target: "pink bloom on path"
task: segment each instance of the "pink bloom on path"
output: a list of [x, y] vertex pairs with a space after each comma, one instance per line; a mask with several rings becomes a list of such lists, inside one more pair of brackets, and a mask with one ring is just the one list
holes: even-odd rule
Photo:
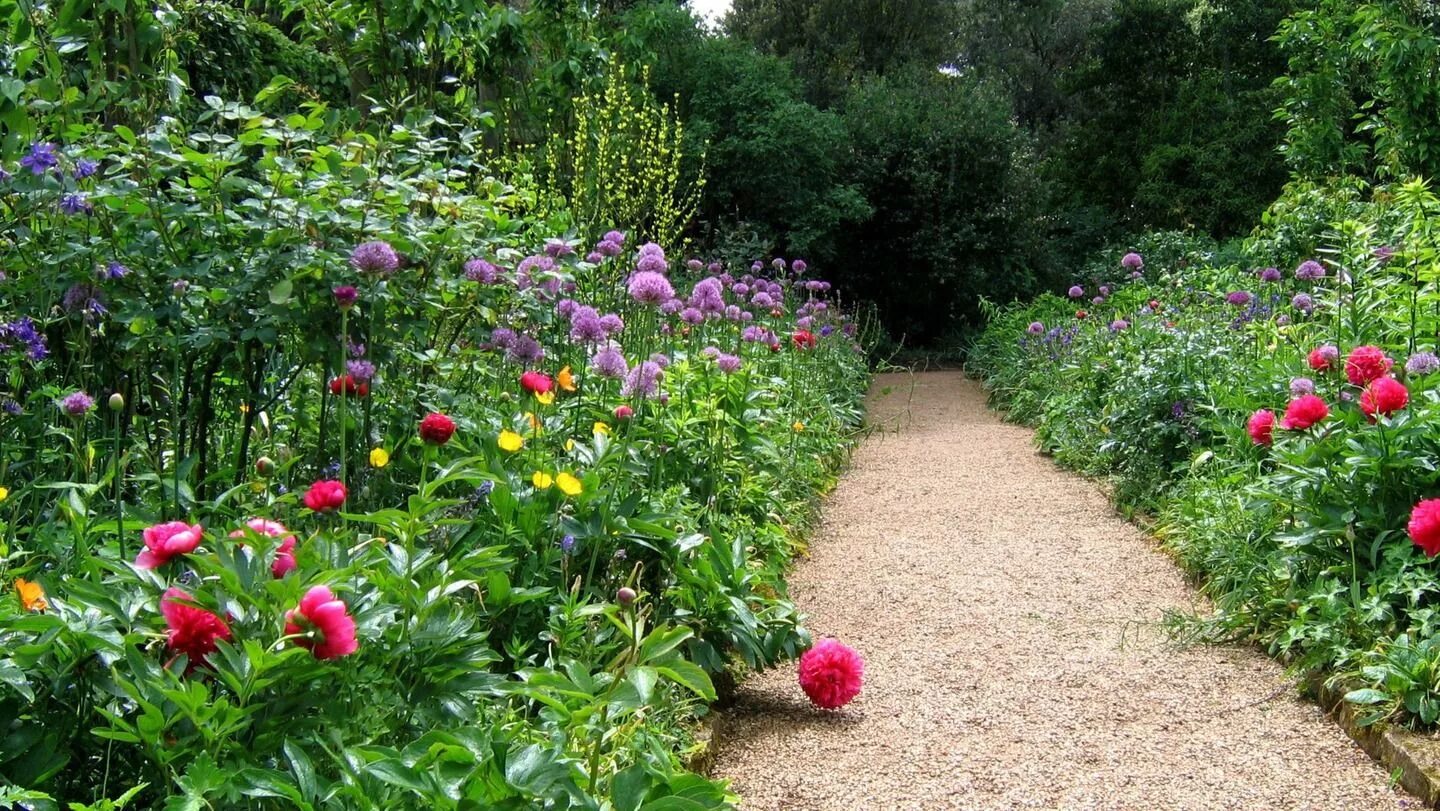
[[1440, 553], [1440, 498], [1419, 501], [1413, 509], [1407, 527], [1408, 533], [1413, 543], [1424, 551], [1427, 556], [1434, 557]]
[[[275, 551], [275, 558], [271, 566], [273, 578], [280, 578], [297, 567], [297, 561], [293, 552], [297, 542], [295, 536], [283, 525], [278, 522], [256, 517], [246, 522], [246, 526], [252, 531], [261, 535], [282, 539]], [[244, 530], [236, 530], [230, 534], [230, 538], [243, 540], [246, 534]]]
[[1276, 419], [1275, 414], [1267, 409], [1261, 409], [1253, 413], [1247, 424], [1247, 431], [1254, 444], [1267, 446], [1272, 444], [1273, 429]]
[[182, 521], [173, 521], [146, 528], [141, 535], [146, 548], [137, 555], [135, 566], [144, 569], [154, 569], [164, 564], [174, 557], [192, 552], [201, 542], [203, 535], [203, 528], [200, 524], [190, 525]]
[[798, 680], [805, 693], [816, 706], [825, 709], [837, 709], [849, 703], [861, 690], [863, 679], [863, 662], [858, 653], [836, 640], [827, 638], [819, 640], [801, 656], [798, 668]]
[[339, 658], [355, 652], [358, 648], [355, 622], [347, 612], [346, 604], [336, 598], [327, 586], [314, 586], [304, 595], [297, 609], [287, 612], [284, 632], [287, 636], [305, 635], [295, 640], [296, 644], [311, 650], [315, 658], [323, 660]]
[[191, 595], [177, 588], [169, 588], [162, 598], [160, 609], [167, 623], [167, 647], [186, 656], [188, 661], [187, 673], [205, 660], [208, 655], [216, 650], [218, 640], [232, 640], [232, 632], [224, 620], [214, 613], [188, 604], [192, 599]]

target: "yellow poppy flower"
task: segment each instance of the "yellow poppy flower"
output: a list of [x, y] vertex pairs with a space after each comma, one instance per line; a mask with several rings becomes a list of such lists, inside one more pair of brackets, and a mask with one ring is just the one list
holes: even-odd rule
[[4, 502], [8, 498], [9, 494], [9, 490], [1, 485], [0, 488], [0, 502]]
[[377, 447], [372, 449], [369, 455], [369, 462], [372, 467], [377, 469], [384, 468], [390, 462], [390, 454], [383, 448]]
[[608, 436], [612, 433], [609, 425], [604, 422], [596, 421], [593, 426], [593, 433], [599, 435], [604, 435]]
[[33, 611], [43, 612], [49, 607], [42, 587], [37, 583], [18, 578], [13, 582], [19, 595], [23, 610], [28, 612]]
[[581, 481], [569, 472], [560, 472], [556, 478], [556, 483], [560, 489], [565, 495], [573, 497], [580, 495], [583, 491], [583, 486]]
[[552, 486], [554, 482], [553, 477], [548, 474], [541, 471], [536, 471], [532, 476], [532, 483], [537, 489], [544, 490]]
[[804, 431], [806, 427], [804, 423], [800, 421], [796, 421], [792, 426], [793, 430], [798, 433]]
[[502, 430], [498, 438], [498, 444], [501, 450], [512, 453], [520, 450], [524, 444], [523, 438], [518, 434], [509, 430]]
[[575, 379], [570, 367], [567, 364], [556, 376], [556, 381], [560, 388], [567, 392], [573, 392], [577, 390]]
[[542, 405], [549, 405], [553, 403], [556, 396], [552, 390], [547, 392], [536, 392], [535, 397]]

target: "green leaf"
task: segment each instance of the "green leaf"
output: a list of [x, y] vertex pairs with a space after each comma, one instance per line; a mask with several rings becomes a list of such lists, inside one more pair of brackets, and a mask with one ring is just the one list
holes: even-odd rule
[[681, 659], [656, 668], [659, 674], [687, 688], [706, 701], [715, 701], [716, 697], [714, 685], [708, 674], [697, 665], [686, 660]]
[[1351, 691], [1344, 696], [1345, 701], [1350, 703], [1364, 705], [1381, 703], [1390, 700], [1390, 696], [1382, 691], [1370, 688], [1364, 688]]
[[269, 299], [272, 304], [279, 305], [283, 304], [288, 301], [292, 294], [293, 290], [293, 281], [287, 279], [279, 282], [272, 287], [269, 292]]

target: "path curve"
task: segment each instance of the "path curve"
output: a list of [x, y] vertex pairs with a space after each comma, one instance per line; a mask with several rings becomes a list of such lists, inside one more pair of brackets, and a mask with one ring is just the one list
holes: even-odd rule
[[792, 592], [816, 634], [834, 636], [857, 648], [866, 659], [866, 686], [859, 700], [836, 714], [808, 707], [788, 665], [748, 680], [725, 720], [715, 773], [732, 781], [746, 811], [876, 809], [1385, 809], [1422, 807], [1389, 787], [1387, 776], [1313, 705], [1293, 697], [1276, 662], [1241, 648], [1172, 648], [1157, 625], [1167, 608], [1189, 608], [1197, 599], [1175, 566], [1144, 534], [1118, 517], [1096, 485], [1061, 470], [1035, 450], [1029, 429], [1003, 423], [987, 409], [981, 386], [953, 372], [881, 376], [871, 397], [871, 421], [892, 427], [867, 439], [828, 501], [808, 559], [794, 571]]

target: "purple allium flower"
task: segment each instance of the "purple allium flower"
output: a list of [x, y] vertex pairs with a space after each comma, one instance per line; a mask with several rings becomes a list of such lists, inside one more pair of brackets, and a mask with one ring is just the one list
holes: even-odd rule
[[623, 246], [626, 240], [626, 234], [617, 230], [612, 230], [605, 233], [602, 238], [602, 241], [610, 242], [618, 246]]
[[94, 407], [94, 399], [83, 391], [76, 391], [66, 396], [59, 401], [59, 406], [64, 413], [72, 417], [82, 417]]
[[806, 272], [808, 268], [807, 263], [802, 259], [797, 259], [791, 264], [791, 269], [796, 275], [800, 275]]
[[1307, 260], [1299, 265], [1295, 271], [1295, 277], [1300, 280], [1311, 281], [1324, 278], [1326, 274], [1324, 267], [1319, 262], [1312, 260]]
[[557, 239], [547, 239], [544, 248], [545, 253], [549, 256], [553, 258], [574, 254], [575, 250], [573, 246], [565, 241]]
[[746, 284], [742, 282], [733, 285], [731, 289], [732, 293], [738, 297], [744, 297], [749, 293], [750, 287]]
[[190, 285], [187, 279], [177, 279], [171, 284], [172, 293], [178, 297], [183, 297], [188, 290]]
[[775, 270], [784, 270], [786, 266], [786, 260], [780, 257], [775, 257], [770, 264]]
[[1340, 353], [1337, 347], [1332, 344], [1324, 344], [1316, 349], [1317, 356], [1329, 366], [1333, 366], [1339, 358]]
[[555, 311], [557, 315], [567, 319], [572, 319], [581, 306], [575, 299], [566, 298], [559, 301], [555, 306]]
[[716, 358], [721, 354], [721, 350], [717, 346], [710, 345], [702, 349], [700, 353], [701, 356], [708, 359], [712, 359]]
[[674, 291], [668, 279], [660, 272], [640, 270], [631, 276], [628, 285], [628, 291], [631, 298], [638, 302], [652, 304], [658, 304], [674, 298]]
[[346, 365], [347, 373], [358, 383], [367, 383], [373, 380], [376, 370], [374, 364], [366, 360], [349, 360]]
[[732, 305], [727, 305], [724, 311], [724, 316], [727, 320], [736, 321], [740, 320], [742, 309], [737, 305]]
[[1268, 267], [1259, 271], [1257, 275], [1260, 281], [1268, 283], [1272, 283], [1280, 281], [1282, 276], [1279, 270], [1273, 267]]
[[555, 268], [555, 263], [553, 259], [545, 254], [527, 256], [517, 264], [515, 281], [518, 289], [523, 290], [529, 289], [535, 282], [536, 276], [553, 272]]
[[754, 294], [751, 299], [751, 304], [758, 308], [765, 309], [773, 308], [777, 303], [768, 292], [762, 291]]
[[1140, 254], [1133, 252], [1129, 252], [1122, 257], [1121, 264], [1123, 268], [1132, 271], [1138, 271], [1143, 269], [1144, 265], [1143, 259]]
[[743, 323], [753, 321], [755, 316], [754, 313], [747, 310], [743, 310], [739, 313], [738, 320]]
[[1078, 299], [1084, 296], [1084, 288], [1078, 285], [1075, 285], [1068, 289], [1068, 296], [1073, 299]]
[[1108, 297], [1111, 293], [1111, 288], [1107, 285], [1101, 285], [1099, 288], [1099, 292], [1100, 296], [1104, 297]]
[[615, 379], [625, 376], [628, 371], [628, 364], [619, 348], [612, 344], [601, 348], [591, 358], [590, 367], [599, 377]]
[[596, 310], [592, 307], [585, 306], [577, 308], [571, 318], [570, 339], [576, 342], [597, 344], [602, 342], [607, 338], [607, 334]]
[[1313, 311], [1315, 305], [1313, 299], [1310, 295], [1303, 293], [1299, 293], [1293, 297], [1291, 303], [1294, 308], [1308, 314]]
[[689, 306], [700, 310], [705, 313], [720, 313], [724, 311], [725, 305], [723, 294], [723, 285], [716, 277], [707, 277], [696, 283], [688, 300]]
[[83, 158], [79, 158], [76, 162], [72, 173], [74, 178], [78, 180], [87, 178], [93, 176], [99, 170], [99, 163], [95, 161]]
[[399, 255], [389, 243], [382, 241], [373, 241], [360, 244], [353, 250], [349, 262], [358, 272], [385, 275], [391, 274], [399, 268], [400, 264]]
[[723, 274], [724, 268], [720, 262], [711, 262], [707, 267], [707, 273], [718, 276]]
[[32, 319], [24, 317], [17, 320], [0, 325], [0, 351], [8, 350], [16, 343], [23, 344], [26, 348], [26, 354], [33, 361], [37, 362], [45, 359], [49, 354], [45, 336], [40, 333]]
[[1341, 400], [1346, 402], [1350, 402], [1354, 400], [1354, 394], [1348, 390], [1342, 390], [1339, 396]]
[[491, 334], [490, 343], [493, 347], [507, 350], [513, 346], [518, 335], [512, 330], [507, 328], [495, 328]]
[[1143, 273], [1137, 270], [1130, 273], [1128, 278], [1133, 281], [1138, 280], [1143, 278]]
[[1099, 306], [1104, 304], [1106, 300], [1103, 296], [1097, 296], [1092, 299], [1092, 305]]
[[698, 273], [700, 271], [704, 268], [704, 263], [697, 259], [693, 258], [687, 261], [686, 266], [689, 271]]
[[720, 354], [716, 359], [717, 366], [724, 374], [731, 374], [739, 370], [741, 366], [741, 358], [735, 355], [729, 354]]
[[668, 271], [668, 264], [663, 254], [649, 253], [651, 254], [642, 254], [637, 258], [636, 267], [637, 273], [651, 273], [663, 275]]
[[351, 342], [347, 341], [347, 352], [350, 358], [363, 358], [367, 352], [367, 348], [365, 344]]
[[108, 313], [99, 288], [88, 282], [74, 284], [68, 289], [62, 298], [61, 306], [67, 313], [83, 315], [88, 322]]
[[650, 362], [655, 364], [662, 369], [668, 368], [670, 364], [670, 358], [663, 353], [657, 352], [651, 355], [649, 359]]
[[596, 245], [595, 252], [605, 257], [614, 257], [619, 255], [622, 251], [622, 246], [618, 243], [607, 240], [603, 240]]
[[1298, 377], [1291, 380], [1289, 386], [1289, 390], [1294, 397], [1298, 397], [1315, 393], [1316, 389], [1315, 383], [1312, 379], [1304, 377]]
[[111, 261], [99, 270], [98, 275], [102, 278], [109, 280], [118, 280], [128, 275], [130, 271], [126, 266], [117, 261]]
[[1129, 323], [1122, 319], [1116, 319], [1110, 323], [1109, 328], [1111, 332], [1119, 332], [1129, 328]]
[[74, 192], [63, 195], [58, 205], [60, 210], [67, 215], [92, 214], [94, 206], [83, 193]]
[[606, 257], [598, 251], [592, 251], [583, 258], [586, 263], [599, 265]]
[[658, 389], [658, 384], [664, 375], [663, 369], [656, 363], [652, 361], [647, 361], [638, 364], [630, 370], [625, 379], [621, 389], [621, 396], [627, 398], [646, 398], [654, 396]]
[[810, 330], [813, 325], [813, 318], [809, 316], [804, 316], [796, 319], [796, 327], [802, 330]]
[[1027, 328], [1027, 332], [1032, 335], [1039, 335], [1045, 333], [1045, 328], [1042, 322], [1037, 321], [1031, 323]]
[[699, 309], [692, 307], [687, 307], [681, 311], [679, 315], [682, 321], [692, 325], [697, 325], [703, 323], [704, 319], [704, 315]]
[[599, 322], [601, 327], [608, 336], [612, 336], [618, 334], [624, 330], [624, 323], [622, 319], [618, 314], [610, 313], [600, 317]]
[[32, 143], [27, 154], [19, 162], [21, 166], [27, 169], [34, 175], [40, 175], [57, 166], [59, 161], [55, 145], [47, 143], [38, 143]]
[[501, 277], [501, 271], [497, 266], [481, 258], [473, 258], [465, 263], [463, 267], [466, 279], [470, 281], [488, 285], [497, 283]]
[[657, 255], [663, 257], [665, 255], [663, 249], [657, 243], [649, 242], [644, 244], [637, 249], [637, 256]]
[[683, 300], [676, 298], [671, 298], [661, 303], [659, 310], [660, 313], [667, 316], [674, 315], [682, 310], [684, 306]]
[[1253, 297], [1250, 292], [1242, 290], [1229, 292], [1226, 296], [1226, 301], [1233, 306], [1244, 306], [1250, 303]]
[[1440, 370], [1440, 359], [1434, 352], [1419, 352], [1409, 358], [1405, 365], [1406, 374], [1418, 376], [1432, 374]]
[[532, 337], [522, 334], [516, 336], [507, 351], [507, 357], [513, 362], [523, 365], [537, 364], [544, 356], [544, 351], [538, 341]]
[[336, 303], [341, 309], [348, 309], [354, 305], [358, 299], [358, 290], [354, 286], [346, 285], [341, 285], [333, 288], [332, 293]]

